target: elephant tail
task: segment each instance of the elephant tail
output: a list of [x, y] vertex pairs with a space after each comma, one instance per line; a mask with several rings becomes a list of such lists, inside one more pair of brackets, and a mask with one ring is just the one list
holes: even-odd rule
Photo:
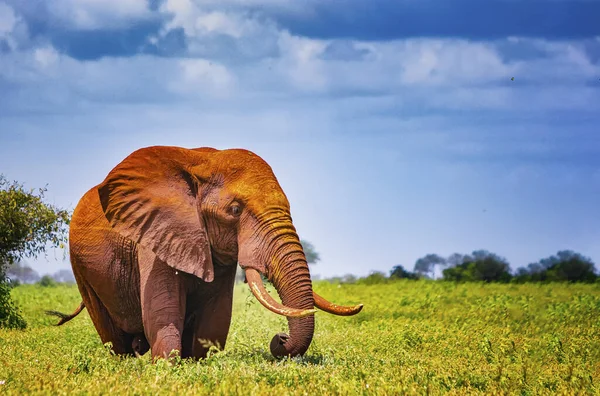
[[55, 326], [59, 326], [69, 321], [77, 316], [85, 307], [85, 305], [83, 301], [79, 304], [79, 305], [77, 309], [71, 314], [69, 315], [56, 311], [48, 311], [44, 312], [48, 315], [51, 315], [56, 316], [61, 318], [61, 320]]

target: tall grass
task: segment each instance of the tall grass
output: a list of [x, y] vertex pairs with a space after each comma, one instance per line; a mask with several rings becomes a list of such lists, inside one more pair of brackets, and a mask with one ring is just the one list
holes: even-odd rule
[[171, 366], [163, 362], [152, 365], [149, 354], [139, 358], [121, 358], [111, 355], [100, 342], [86, 311], [62, 327], [52, 326], [57, 319], [43, 315], [46, 308], [71, 312], [81, 300], [76, 286], [19, 286], [12, 292], [30, 326], [26, 331], [0, 330], [0, 393], [21, 394], [28, 392], [67, 394], [75, 393], [164, 394], [400, 394], [448, 393], [457, 394], [513, 394], [600, 393], [600, 286], [559, 284], [539, 285], [457, 284], [442, 282], [401, 280], [379, 285], [362, 285], [315, 283], [315, 291], [335, 302], [342, 304], [365, 303], [364, 311], [353, 317], [336, 317], [318, 311], [314, 340], [305, 357], [279, 360], [272, 358], [268, 348], [272, 335], [287, 328], [286, 320], [265, 310], [251, 295], [244, 283], [236, 286], [233, 321], [226, 349], [200, 362], [184, 361]]

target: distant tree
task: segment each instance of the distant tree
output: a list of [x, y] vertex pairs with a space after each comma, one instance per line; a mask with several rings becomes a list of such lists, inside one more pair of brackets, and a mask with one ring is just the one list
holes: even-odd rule
[[549, 280], [565, 280], [571, 282], [594, 282], [597, 277], [594, 262], [589, 258], [570, 250], [559, 251], [556, 255], [539, 261], [543, 266], [547, 268], [548, 276]]
[[471, 256], [463, 256], [463, 262], [454, 266], [443, 270], [443, 276], [444, 280], [463, 281], [505, 282], [511, 281], [510, 264], [503, 258], [493, 253], [483, 250], [473, 251]]
[[56, 282], [63, 283], [75, 283], [75, 279], [72, 270], [68, 269], [61, 269], [53, 274], [52, 277]]
[[473, 281], [473, 275], [474, 269], [468, 266], [468, 263], [463, 263], [455, 266], [450, 267], [443, 270], [443, 279], [448, 281], [461, 282]]
[[398, 265], [393, 267], [390, 274], [390, 278], [393, 279], [418, 279], [419, 277], [418, 275], [412, 272], [407, 271], [402, 265]]
[[515, 272], [515, 274], [513, 277], [512, 281], [516, 283], [521, 283], [530, 282], [532, 281], [531, 274], [528, 269], [523, 267], [519, 267]]
[[355, 275], [351, 274], [345, 274], [341, 279], [341, 283], [354, 283], [357, 281], [357, 277]]
[[531, 263], [526, 267], [519, 267], [516, 271], [512, 281], [517, 283], [534, 282], [542, 282], [547, 281], [547, 276], [546, 269], [539, 263]]
[[329, 283], [338, 284], [338, 283], [345, 284], [355, 283], [359, 280], [355, 275], [351, 274], [346, 274], [343, 276], [336, 276], [328, 278], [323, 279]]
[[56, 283], [54, 279], [49, 275], [44, 275], [42, 277], [38, 283], [41, 286], [45, 287], [56, 286]]
[[344, 283], [343, 280], [343, 278], [339, 276], [334, 276], [325, 279], [326, 281], [333, 284]]
[[584, 282], [588, 283], [596, 281], [598, 275], [596, 274], [594, 262], [589, 258], [570, 250], [561, 250], [555, 255], [542, 259], [538, 262], [529, 264], [526, 268], [519, 268], [515, 277], [517, 282], [538, 282], [555, 281]]
[[527, 272], [531, 274], [539, 274], [543, 272], [548, 268], [545, 266], [538, 262], [539, 263], [530, 263], [527, 267]]
[[44, 252], [49, 245], [57, 247], [61, 246], [66, 242], [70, 215], [67, 211], [43, 202], [46, 188], [26, 191], [23, 186], [17, 182], [8, 182], [3, 175], [0, 175], [0, 327], [13, 328], [26, 328], [26, 323], [10, 298], [10, 288], [7, 281], [7, 267], [17, 261], [25, 257], [35, 257]]
[[313, 244], [308, 241], [304, 240], [299, 241], [301, 242], [307, 261], [308, 264], [316, 264], [319, 260], [320, 262], [320, 256], [318, 252], [317, 253], [313, 245]]
[[17, 281], [20, 283], [33, 283], [37, 282], [40, 278], [39, 274], [33, 269], [29, 266], [23, 261], [20, 260], [8, 265], [6, 274], [11, 281]]
[[362, 284], [370, 285], [377, 284], [385, 283], [389, 280], [388, 279], [384, 273], [380, 271], [374, 271], [366, 277], [357, 280], [357, 283]]
[[414, 268], [414, 272], [418, 274], [427, 276], [429, 274], [433, 275], [435, 266], [438, 265], [442, 266], [446, 265], [446, 259], [436, 254], [428, 254], [423, 257], [418, 259], [415, 263]]
[[472, 253], [476, 269], [476, 276], [477, 280], [482, 280], [486, 282], [505, 282], [510, 281], [511, 276], [510, 271], [510, 265], [506, 259], [495, 254], [484, 250], [479, 250]]
[[464, 255], [459, 253], [455, 253], [451, 255], [446, 259], [446, 265], [453, 267], [468, 261], [471, 261], [471, 259], [468, 255]]

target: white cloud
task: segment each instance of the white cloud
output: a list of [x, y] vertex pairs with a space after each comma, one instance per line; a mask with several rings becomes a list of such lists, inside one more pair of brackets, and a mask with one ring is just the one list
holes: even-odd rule
[[59, 58], [58, 52], [52, 47], [48, 46], [49, 47], [36, 48], [33, 53], [35, 59], [38, 64], [44, 68], [50, 67], [58, 62]]
[[104, 29], [113, 29], [120, 28], [129, 24], [133, 21], [145, 20], [151, 18], [152, 14], [149, 9], [147, 0], [55, 0], [48, 8], [51, 13], [60, 20], [68, 24], [74, 28], [83, 30]]
[[157, 44], [171, 32], [179, 29], [183, 30], [186, 40], [188, 55], [203, 58], [209, 58], [237, 63], [250, 60], [254, 61], [274, 54], [277, 50], [277, 42], [279, 31], [273, 22], [265, 18], [261, 18], [256, 14], [244, 9], [231, 9], [227, 7], [212, 9], [197, 1], [185, 0], [167, 0], [160, 6], [160, 12], [170, 18], [157, 36], [149, 38], [150, 43]]
[[463, 84], [471, 85], [471, 84], [509, 76], [509, 67], [502, 62], [498, 54], [490, 44], [471, 42], [460, 40], [434, 40], [416, 39], [399, 43], [399, 57], [403, 70], [401, 79], [405, 84], [443, 85], [450, 84], [454, 85]]
[[[340, 60], [332, 59], [319, 63], [322, 73], [327, 76], [327, 85], [334, 90], [377, 92], [399, 92], [411, 87], [418, 89], [425, 87], [466, 87], [498, 82], [502, 79], [508, 79], [514, 66], [504, 64], [491, 44], [455, 40], [419, 39], [408, 39], [388, 42], [351, 42], [354, 49], [366, 51], [366, 55], [354, 60]], [[318, 46], [305, 44], [306, 47], [322, 49], [322, 45]]]
[[[599, 110], [600, 92], [586, 85], [592, 77], [600, 75], [600, 65], [591, 61], [582, 44], [576, 41], [563, 42], [515, 38], [494, 42], [477, 42], [453, 39], [412, 39], [383, 42], [363, 42], [351, 40], [320, 40], [296, 36], [269, 23], [234, 13], [202, 12], [196, 3], [186, 0], [170, 0], [162, 5], [177, 11], [171, 25], [189, 29], [191, 53], [185, 59], [140, 55], [124, 58], [107, 57], [92, 61], [79, 61], [60, 54], [48, 44], [0, 57], [0, 74], [7, 80], [35, 90], [52, 92], [58, 86], [67, 99], [69, 95], [75, 100], [82, 96], [91, 101], [115, 97], [119, 100], [139, 101], [170, 101], [176, 98], [196, 100], [208, 97], [230, 98], [237, 97], [268, 100], [278, 97], [308, 96], [341, 97], [363, 96], [361, 103], [365, 101], [364, 95], [393, 98], [392, 103], [382, 108], [398, 112], [420, 109], [551, 110]], [[525, 41], [533, 48], [540, 49], [540, 56], [514, 61], [502, 51]], [[17, 16], [3, 23], [4, 31], [15, 24]], [[5, 6], [2, 15], [12, 15]], [[339, 51], [329, 51], [335, 43]]]
[[249, 14], [243, 11], [234, 11], [212, 10], [202, 7], [198, 1], [186, 0], [167, 0], [160, 6], [160, 11], [171, 16], [171, 19], [164, 29], [163, 34], [173, 29], [182, 28], [188, 37], [197, 38], [209, 35], [224, 35], [239, 39], [246, 36], [263, 32], [263, 24], [268, 25], [271, 23], [260, 22]]
[[44, 46], [27, 51], [13, 52], [0, 57], [0, 85], [3, 80], [10, 81], [18, 90], [5, 93], [12, 96], [12, 100], [6, 103], [5, 108], [22, 106], [23, 109], [50, 108], [54, 106], [70, 108], [91, 103], [133, 103], [166, 102], [186, 99], [203, 100], [226, 98], [234, 92], [236, 87], [235, 76], [224, 66], [216, 62], [199, 59], [175, 59], [141, 55], [125, 58], [103, 58], [92, 61], [81, 61], [59, 53], [52, 46]]
[[188, 36], [194, 35], [195, 27], [195, 20], [199, 11], [195, 4], [190, 0], [167, 0], [161, 5], [160, 10], [165, 13], [172, 15], [172, 20], [166, 25], [166, 30], [182, 27]]
[[222, 65], [202, 59], [186, 59], [178, 62], [178, 66], [182, 73], [177, 73], [178, 78], [169, 85], [176, 92], [191, 94], [195, 96], [201, 96], [206, 95], [207, 91], [212, 95], [219, 97], [225, 97], [231, 94], [235, 82], [234, 77], [228, 72], [227, 68]]
[[0, 1], [0, 43], [5, 42], [11, 50], [15, 50], [29, 42], [29, 35], [27, 26], [24, 20], [16, 13], [12, 7], [4, 2]]
[[196, 3], [200, 5], [217, 5], [221, 4], [232, 5], [236, 5], [248, 7], [253, 6], [276, 7], [289, 7], [297, 3], [297, 0], [195, 0]]
[[17, 23], [17, 17], [14, 12], [14, 11], [10, 6], [3, 2], [0, 2], [0, 38], [3, 38], [13, 31], [14, 28]]
[[238, 23], [239, 21], [226, 15], [225, 13], [215, 11], [204, 14], [198, 17], [196, 21], [196, 27], [204, 33], [221, 33], [235, 38], [239, 38], [243, 35], [244, 28], [243, 24]]
[[[473, 106], [477, 108], [513, 108], [526, 84], [546, 85], [550, 80], [556, 85], [583, 85], [582, 80], [600, 73], [600, 67], [592, 63], [583, 49], [574, 42], [561, 42], [513, 37], [495, 42], [443, 39], [414, 38], [390, 41], [321, 40], [293, 35], [275, 24], [264, 15], [249, 12], [248, 8], [257, 5], [288, 7], [289, 1], [228, 1], [226, 6], [214, 1], [186, 0], [166, 0], [159, 11], [173, 17], [158, 37], [149, 41], [156, 43], [174, 29], [184, 29], [189, 56], [215, 60], [227, 66], [231, 74], [237, 76], [241, 87], [258, 92], [281, 92], [324, 95], [387, 94], [429, 103], [436, 107], [448, 107]], [[502, 51], [507, 47], [521, 45], [525, 42], [545, 56], [516, 61]], [[570, 109], [576, 100], [577, 94], [573, 94], [566, 104]], [[344, 51], [329, 52], [328, 48], [335, 44]], [[311, 4], [305, 4], [304, 10], [311, 10]], [[543, 102], [551, 102], [555, 99], [544, 98]]]
[[244, 9], [267, 10], [282, 13], [309, 15], [314, 12], [314, 5], [318, 4], [318, 0], [305, 0], [301, 1], [293, 0], [191, 0], [196, 6], [208, 9], [224, 8], [237, 10]]
[[281, 57], [278, 62], [278, 70], [288, 78], [294, 88], [303, 91], [312, 91], [321, 92], [327, 89], [328, 81], [326, 74], [326, 62], [319, 58], [328, 44], [324, 41], [294, 36], [286, 32], [282, 32], [278, 42], [281, 53]]

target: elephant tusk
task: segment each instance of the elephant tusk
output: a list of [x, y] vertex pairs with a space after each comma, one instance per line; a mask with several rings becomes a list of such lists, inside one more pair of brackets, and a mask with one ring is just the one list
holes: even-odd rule
[[361, 304], [351, 307], [337, 305], [330, 302], [323, 298], [313, 291], [313, 295], [316, 307], [326, 312], [337, 315], [344, 316], [349, 316], [354, 315], [360, 312], [363, 308], [363, 304]]
[[253, 294], [262, 305], [274, 313], [289, 317], [294, 317], [296, 318], [303, 317], [314, 314], [317, 310], [313, 309], [297, 309], [288, 307], [278, 302], [269, 294], [265, 288], [259, 272], [253, 269], [246, 269], [246, 278], [251, 291]]

